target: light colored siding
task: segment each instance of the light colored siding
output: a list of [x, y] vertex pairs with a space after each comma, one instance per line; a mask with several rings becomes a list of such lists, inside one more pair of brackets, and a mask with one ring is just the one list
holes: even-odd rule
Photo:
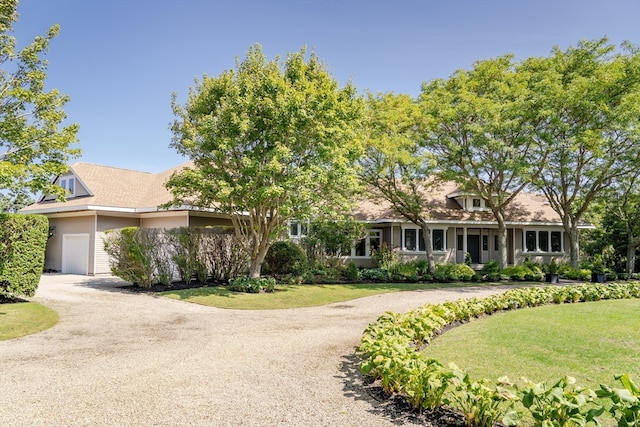
[[108, 254], [104, 251], [104, 239], [107, 230], [118, 229], [133, 226], [140, 226], [140, 220], [136, 218], [118, 217], [102, 216], [98, 216], [97, 221], [97, 228], [94, 252], [95, 250], [95, 269], [94, 274], [106, 274], [110, 273], [109, 258]]
[[[54, 234], [47, 242], [45, 261], [45, 269], [50, 269], [58, 271], [62, 270], [62, 243], [64, 234], [73, 234], [88, 233], [90, 236], [90, 248], [94, 247], [95, 243], [95, 217], [92, 212], [88, 215], [63, 218], [49, 218], [49, 223], [51, 227], [55, 227]], [[94, 254], [90, 249], [89, 258], [89, 274], [93, 274], [93, 267]]]

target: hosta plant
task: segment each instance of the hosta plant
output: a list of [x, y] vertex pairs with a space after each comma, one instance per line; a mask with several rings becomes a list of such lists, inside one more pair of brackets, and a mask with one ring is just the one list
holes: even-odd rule
[[636, 427], [640, 425], [640, 389], [630, 378], [628, 374], [615, 377], [622, 383], [623, 388], [615, 388], [605, 385], [600, 385], [600, 389], [596, 393], [599, 397], [611, 400], [613, 404], [608, 411], [618, 420], [618, 427]]
[[535, 426], [550, 427], [582, 426], [589, 422], [597, 422], [596, 417], [601, 415], [605, 409], [601, 407], [593, 408], [591, 404], [597, 395], [592, 390], [576, 386], [574, 377], [566, 376], [550, 387], [545, 383], [535, 383], [523, 377], [525, 384], [520, 390], [522, 405], [533, 415]]

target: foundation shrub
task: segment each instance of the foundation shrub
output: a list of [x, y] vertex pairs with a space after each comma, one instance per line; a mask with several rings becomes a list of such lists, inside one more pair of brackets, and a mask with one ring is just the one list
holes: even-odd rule
[[344, 276], [345, 275], [346, 280], [356, 281], [360, 279], [360, 273], [354, 262], [355, 261], [350, 261], [345, 270]]
[[198, 279], [202, 282], [206, 281], [206, 269], [203, 258], [200, 251], [201, 245], [202, 234], [199, 229], [191, 227], [182, 227], [172, 229], [168, 231], [168, 241], [173, 261], [176, 265], [179, 277], [184, 283], [189, 283], [196, 274], [199, 273]]
[[44, 258], [49, 229], [47, 217], [35, 215], [0, 214], [0, 293], [8, 295], [17, 295], [34, 296], [44, 267]]
[[363, 281], [382, 282], [386, 282], [389, 277], [389, 273], [387, 270], [379, 268], [372, 268], [370, 269], [365, 269], [361, 270], [361, 278]]
[[475, 276], [475, 272], [469, 265], [465, 264], [452, 264], [447, 271], [448, 279], [452, 281], [465, 281], [463, 282], [469, 281]]

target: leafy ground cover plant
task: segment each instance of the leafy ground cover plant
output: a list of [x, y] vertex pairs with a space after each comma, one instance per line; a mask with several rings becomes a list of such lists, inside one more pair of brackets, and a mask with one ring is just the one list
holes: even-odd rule
[[566, 376], [551, 386], [544, 383], [536, 383], [524, 378], [525, 386], [519, 390], [524, 407], [529, 410], [535, 421], [535, 426], [548, 427], [581, 426], [593, 421], [605, 411], [603, 406], [594, 408], [589, 405], [595, 400], [596, 396], [595, 392], [575, 385], [575, 378]]
[[624, 374], [616, 377], [624, 387], [622, 388], [616, 388], [606, 385], [600, 385], [600, 390], [596, 391], [597, 397], [608, 399], [613, 403], [609, 410], [613, 417], [618, 420], [618, 427], [636, 427], [640, 425], [640, 389], [630, 378], [628, 374]]
[[[408, 381], [411, 366], [419, 366], [421, 355], [419, 349], [446, 325], [456, 322], [463, 322], [499, 309], [506, 310], [543, 305], [557, 301], [574, 302], [591, 300], [596, 293], [598, 299], [622, 298], [640, 298], [640, 283], [625, 283], [602, 285], [590, 284], [571, 286], [560, 299], [557, 287], [515, 289], [483, 299], [470, 299], [425, 306], [420, 309], [401, 314], [387, 313], [365, 330], [358, 352], [363, 356], [362, 372], [382, 381], [385, 390], [406, 395], [414, 408], [428, 408], [426, 394], [419, 391], [419, 385], [424, 383], [425, 379]], [[574, 385], [565, 377], [549, 388], [532, 383], [520, 391], [510, 388], [505, 382], [501, 382], [492, 389], [484, 379], [474, 380], [458, 369], [443, 391], [443, 400], [464, 413], [468, 424], [476, 426], [487, 425], [500, 419], [505, 423], [513, 423], [517, 418], [508, 408], [505, 412], [498, 402], [511, 402], [512, 394], [516, 394], [535, 419], [541, 420], [540, 425], [548, 426], [581, 425], [593, 421], [604, 411], [600, 405], [595, 408], [586, 406], [595, 396], [594, 392]], [[435, 321], [431, 324], [422, 322], [418, 319], [426, 316]], [[613, 412], [620, 418], [619, 412]]]

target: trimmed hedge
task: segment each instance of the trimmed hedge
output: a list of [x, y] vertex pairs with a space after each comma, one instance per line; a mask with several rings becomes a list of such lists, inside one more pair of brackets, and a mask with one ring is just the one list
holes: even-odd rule
[[6, 214], [0, 214], [0, 294], [33, 296], [37, 289], [44, 266], [44, 259], [49, 227], [48, 219], [44, 216], [38, 215]]

